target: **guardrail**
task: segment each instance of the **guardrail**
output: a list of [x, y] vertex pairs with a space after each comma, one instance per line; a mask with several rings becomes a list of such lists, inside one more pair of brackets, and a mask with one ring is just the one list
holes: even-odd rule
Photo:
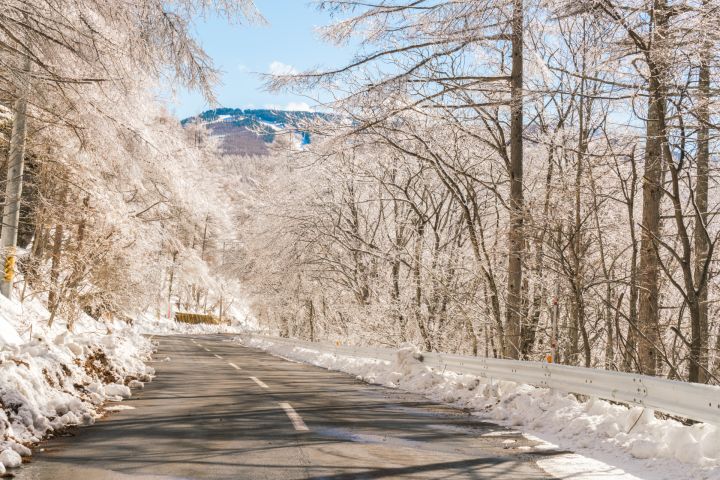
[[206, 324], [219, 325], [221, 320], [213, 315], [207, 314], [202, 314], [187, 312], [175, 312], [175, 320], [182, 323], [195, 324]]
[[[669, 380], [650, 376], [597, 369], [544, 363], [433, 353], [422, 353], [422, 362], [436, 371], [448, 371], [473, 375], [491, 380], [500, 380], [528, 384], [538, 387], [555, 389], [560, 391], [642, 406], [697, 421], [720, 425], [720, 387], [715, 386]], [[396, 350], [384, 348], [346, 346], [324, 342], [315, 342], [250, 334], [249, 336], [278, 344], [302, 348], [349, 357], [374, 359], [379, 361], [392, 362], [396, 357]]]

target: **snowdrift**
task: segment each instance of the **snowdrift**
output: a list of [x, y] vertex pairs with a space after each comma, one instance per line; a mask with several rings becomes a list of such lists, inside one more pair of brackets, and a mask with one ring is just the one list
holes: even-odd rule
[[50, 315], [39, 300], [31, 299], [22, 304], [0, 296], [0, 474], [21, 464], [22, 457], [31, 455], [29, 447], [41, 440], [72, 426], [91, 424], [103, 414], [103, 404], [108, 401], [118, 401], [131, 395], [130, 387], [142, 387], [143, 382], [150, 381], [155, 371], [144, 363], [152, 353], [152, 343], [128, 325], [120, 322], [100, 323], [86, 316], [76, 321], [72, 332], [68, 331], [62, 319], [57, 319], [52, 329], [47, 328], [47, 320]]

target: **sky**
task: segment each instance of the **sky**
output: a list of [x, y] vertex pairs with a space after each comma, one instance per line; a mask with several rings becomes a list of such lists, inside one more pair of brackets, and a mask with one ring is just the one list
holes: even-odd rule
[[[284, 93], [274, 94], [263, 90], [263, 83], [256, 73], [300, 71], [310, 68], [336, 66], [348, 61], [353, 56], [349, 47], [338, 47], [325, 43], [318, 38], [315, 28], [330, 23], [330, 17], [305, 0], [255, 0], [256, 6], [267, 21], [267, 25], [233, 25], [220, 18], [210, 18], [198, 21], [195, 29], [196, 37], [222, 73], [222, 83], [216, 90], [219, 106], [238, 108], [275, 108], [297, 110], [311, 108], [314, 102], [306, 97]], [[201, 96], [192, 92], [178, 91], [173, 94], [167, 93], [162, 94], [170, 103], [170, 110], [181, 119], [192, 116], [210, 108]]]

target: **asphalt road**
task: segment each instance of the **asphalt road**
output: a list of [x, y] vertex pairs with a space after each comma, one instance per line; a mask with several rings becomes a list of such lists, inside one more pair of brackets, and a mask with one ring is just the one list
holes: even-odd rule
[[462, 411], [430, 402], [420, 396], [359, 382], [350, 376], [284, 360], [239, 345], [222, 336], [155, 337], [160, 343], [155, 359], [157, 378], [123, 404], [134, 408], [111, 414], [90, 427], [78, 429], [71, 436], [52, 439], [39, 446], [31, 462], [14, 472], [19, 480], [213, 479], [307, 479], [452, 478], [518, 480], [550, 479], [535, 463], [541, 453], [533, 451], [531, 443], [516, 432], [483, 421]]

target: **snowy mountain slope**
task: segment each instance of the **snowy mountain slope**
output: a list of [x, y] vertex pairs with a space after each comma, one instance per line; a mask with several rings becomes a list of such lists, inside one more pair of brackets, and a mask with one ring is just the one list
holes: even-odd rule
[[213, 136], [221, 138], [221, 149], [224, 154], [233, 155], [266, 155], [268, 151], [267, 146], [272, 143], [279, 132], [292, 132], [304, 144], [310, 143], [311, 139], [309, 132], [303, 129], [303, 123], [314, 120], [327, 118], [327, 114], [312, 112], [257, 109], [218, 108], [206, 111], [196, 116], [182, 120], [182, 125], [186, 126], [196, 124], [204, 125]]

